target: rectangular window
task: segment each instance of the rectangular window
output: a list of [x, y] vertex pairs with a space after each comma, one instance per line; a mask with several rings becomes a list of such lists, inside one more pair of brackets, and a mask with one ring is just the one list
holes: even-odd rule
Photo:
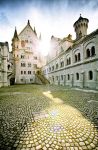
[[26, 74], [26, 71], [24, 71], [24, 74]]

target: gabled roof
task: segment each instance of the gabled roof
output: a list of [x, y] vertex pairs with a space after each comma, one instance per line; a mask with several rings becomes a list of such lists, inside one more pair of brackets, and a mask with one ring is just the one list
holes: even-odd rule
[[31, 26], [30, 23], [29, 19], [27, 23], [27, 24], [24, 28], [19, 34], [19, 36], [23, 33], [25, 29], [29, 26], [29, 27], [36, 36], [37, 36], [35, 33], [35, 32]]

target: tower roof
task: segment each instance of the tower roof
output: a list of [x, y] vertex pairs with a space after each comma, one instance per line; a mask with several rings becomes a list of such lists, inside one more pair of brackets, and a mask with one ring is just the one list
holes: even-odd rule
[[83, 18], [80, 13], [80, 16], [76, 22], [75, 22], [73, 26], [75, 26], [77, 22], [78, 23], [81, 21], [86, 20], [88, 23], [89, 21], [87, 18]]
[[28, 20], [27, 25], [30, 25], [30, 20]]
[[34, 28], [34, 33], [37, 35], [35, 27]]
[[18, 37], [16, 26], [15, 28], [14, 35], [12, 40], [14, 39], [18, 39], [16, 40], [20, 39]]

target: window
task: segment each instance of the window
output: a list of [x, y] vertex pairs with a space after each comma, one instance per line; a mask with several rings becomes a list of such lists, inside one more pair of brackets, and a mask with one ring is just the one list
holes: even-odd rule
[[89, 80], [92, 80], [93, 78], [93, 72], [91, 71], [89, 71]]
[[24, 59], [26, 57], [23, 55], [21, 55], [21, 59]]
[[77, 62], [81, 60], [80, 55], [80, 53], [76, 54], [75, 55], [75, 62]]
[[92, 46], [91, 51], [91, 56], [94, 56], [95, 54], [95, 48], [96, 47]]
[[56, 80], [58, 80], [58, 76], [56, 76]]
[[21, 82], [23, 82], [23, 79], [21, 79]]
[[77, 55], [75, 55], [75, 62], [77, 62]]
[[23, 71], [21, 71], [21, 74], [23, 74]]
[[80, 55], [80, 53], [78, 53], [78, 61], [80, 61], [81, 60]]
[[54, 83], [54, 76], [52, 76], [52, 79]]
[[21, 43], [21, 47], [25, 47], [25, 41], [22, 40]]
[[37, 60], [37, 57], [34, 57], [35, 60]]
[[10, 69], [10, 65], [8, 65], [8, 71]]
[[60, 67], [64, 67], [64, 61], [61, 61], [60, 66]]
[[70, 80], [70, 75], [68, 73], [68, 80]]
[[32, 80], [34, 79], [30, 79], [30, 82], [34, 81]]
[[71, 57], [67, 58], [67, 65], [70, 65], [71, 63]]
[[26, 74], [26, 71], [24, 71], [24, 74]]
[[76, 73], [76, 80], [79, 80], [79, 73]]
[[52, 66], [52, 72], [54, 70], [54, 66]]
[[67, 66], [69, 63], [68, 58], [67, 60]]
[[25, 63], [21, 63], [21, 67], [26, 67], [26, 64]]
[[28, 74], [31, 74], [31, 71], [28, 71]]
[[71, 64], [71, 58], [69, 56], [69, 64]]
[[56, 65], [56, 69], [58, 69], [58, 62]]
[[87, 58], [91, 57], [90, 56], [90, 50], [88, 49], [87, 48], [86, 53]]
[[35, 74], [35, 71], [33, 71], [33, 74]]
[[28, 67], [31, 67], [31, 63], [28, 63]]
[[37, 68], [37, 64], [33, 64], [33, 67], [36, 69]]
[[51, 67], [49, 67], [49, 72], [51, 72]]
[[63, 80], [63, 75], [61, 75], [61, 80]]

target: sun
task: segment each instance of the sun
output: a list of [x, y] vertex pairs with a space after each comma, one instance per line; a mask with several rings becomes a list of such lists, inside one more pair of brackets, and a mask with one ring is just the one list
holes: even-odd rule
[[47, 56], [51, 48], [51, 45], [49, 40], [48, 39], [44, 39], [40, 41], [39, 45], [39, 49], [40, 53], [44, 56]]

